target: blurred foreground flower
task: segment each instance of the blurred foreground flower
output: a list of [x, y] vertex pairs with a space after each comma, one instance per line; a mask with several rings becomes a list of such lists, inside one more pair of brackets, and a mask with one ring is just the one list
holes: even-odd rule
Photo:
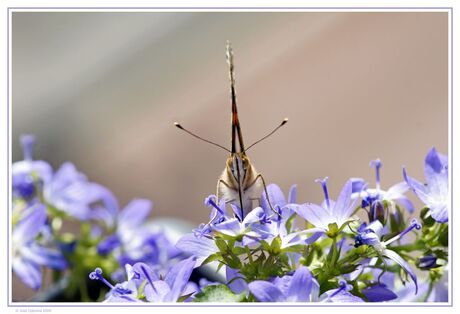
[[12, 264], [13, 270], [26, 285], [35, 290], [40, 289], [42, 282], [42, 274], [41, 267], [46, 266], [55, 269], [62, 270], [67, 267], [67, 263], [61, 252], [54, 247], [46, 247], [40, 243], [40, 233], [46, 226], [46, 210], [44, 206], [40, 204], [36, 204], [27, 209], [27, 214], [16, 225], [12, 233], [13, 255]]
[[[87, 301], [91, 300], [88, 290], [87, 274], [99, 264], [113, 276], [117, 276], [126, 263], [143, 262], [150, 267], [160, 270], [167, 268], [185, 258], [161, 230], [154, 231], [144, 226], [151, 209], [151, 202], [143, 199], [135, 199], [120, 213], [117, 200], [110, 190], [99, 184], [92, 182], [70, 162], [64, 163], [55, 174], [47, 162], [34, 160], [32, 152], [35, 139], [31, 134], [20, 137], [25, 159], [12, 164], [12, 191], [13, 197], [12, 220], [13, 272], [28, 286], [35, 290], [42, 288], [43, 268], [51, 268], [53, 284], [66, 279], [66, 295], [79, 295], [80, 300]], [[64, 229], [63, 224], [72, 224], [80, 229], [79, 232], [72, 233]], [[114, 289], [114, 294], [120, 294], [120, 289]]]

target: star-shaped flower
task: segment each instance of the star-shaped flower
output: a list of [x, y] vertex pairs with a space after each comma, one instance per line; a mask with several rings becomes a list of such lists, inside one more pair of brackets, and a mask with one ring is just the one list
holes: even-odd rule
[[425, 168], [424, 170], [427, 183], [425, 185], [413, 178], [407, 175], [405, 167], [403, 170], [403, 174], [406, 181], [410, 187], [425, 205], [430, 209], [429, 213], [433, 219], [440, 223], [446, 223], [448, 220], [448, 192], [449, 188], [448, 179], [448, 163], [447, 156], [438, 153], [434, 147], [428, 152], [428, 153], [425, 159]]

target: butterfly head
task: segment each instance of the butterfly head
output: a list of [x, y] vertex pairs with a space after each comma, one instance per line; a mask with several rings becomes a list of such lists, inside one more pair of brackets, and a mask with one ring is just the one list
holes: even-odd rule
[[227, 159], [227, 164], [226, 166], [234, 180], [240, 184], [244, 182], [251, 167], [251, 165], [249, 159], [244, 152], [237, 152], [237, 153], [230, 154], [232, 155]]

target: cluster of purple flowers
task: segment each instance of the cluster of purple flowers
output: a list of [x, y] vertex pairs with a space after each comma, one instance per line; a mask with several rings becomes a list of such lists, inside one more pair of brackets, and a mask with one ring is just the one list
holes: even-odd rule
[[[148, 228], [145, 222], [151, 211], [152, 203], [145, 199], [134, 199], [123, 210], [119, 210], [118, 202], [112, 192], [102, 185], [92, 182], [71, 163], [65, 163], [55, 172], [47, 162], [33, 159], [33, 147], [36, 139], [31, 134], [20, 137], [24, 155], [24, 160], [16, 162], [12, 165], [12, 215], [13, 219], [12, 244], [13, 250], [12, 265], [13, 271], [26, 285], [35, 290], [41, 289], [42, 283], [42, 271], [44, 267], [53, 269], [59, 277], [68, 276], [73, 280], [81, 280], [90, 270], [91, 265], [104, 264], [114, 277], [122, 271], [127, 263], [133, 264], [141, 262], [155, 269], [162, 269], [182, 258], [181, 253], [166, 236], [164, 232]], [[81, 235], [77, 236], [60, 229], [64, 220], [81, 228]]]
[[[240, 209], [231, 204], [231, 214], [227, 213], [223, 199], [218, 203], [215, 196], [206, 198], [205, 205], [211, 208], [210, 220], [179, 240], [176, 247], [197, 257], [198, 264], [216, 262], [222, 267], [226, 267], [226, 282], [234, 293], [245, 293], [247, 300], [266, 302], [311, 302], [316, 301], [339, 302], [376, 302], [396, 300], [413, 301], [447, 301], [446, 279], [447, 243], [446, 238], [448, 223], [448, 168], [446, 156], [439, 154], [433, 147], [425, 158], [425, 173], [427, 184], [423, 184], [408, 176], [404, 168], [403, 181], [386, 190], [382, 189], [380, 182], [381, 160], [375, 160], [370, 163], [376, 172], [376, 184], [372, 189], [363, 179], [353, 178], [346, 182], [336, 200], [330, 199], [326, 179], [318, 180], [324, 193], [324, 201], [320, 204], [305, 203], [301, 204], [296, 203], [297, 186], [292, 186], [287, 201], [278, 185], [268, 185], [268, 196], [281, 216], [273, 215], [268, 205], [265, 193], [262, 193], [260, 207], [255, 208], [244, 217], [239, 216]], [[414, 212], [414, 205], [406, 194], [411, 189], [426, 206], [421, 215], [422, 222], [406, 217]], [[429, 272], [428, 279], [420, 283], [414, 270], [415, 265], [421, 270]], [[367, 212], [366, 219], [359, 218], [359, 211]], [[409, 279], [413, 282], [412, 288], [404, 283]], [[414, 240], [410, 240], [409, 234], [413, 234]]]
[[[402, 181], [385, 190], [380, 185], [381, 160], [373, 160], [370, 165], [375, 168], [376, 180], [374, 188], [360, 178], [349, 179], [335, 200], [330, 197], [326, 178], [317, 180], [325, 196], [321, 204], [297, 203], [297, 186], [292, 186], [287, 199], [277, 184], [267, 186], [268, 195], [262, 192], [259, 206], [244, 215], [240, 208], [212, 195], [205, 199], [205, 206], [210, 209], [210, 220], [172, 244], [162, 231], [154, 231], [145, 224], [153, 204], [147, 199], [134, 199], [121, 211], [116, 197], [105, 187], [90, 181], [70, 163], [65, 163], [55, 172], [47, 162], [33, 159], [34, 136], [22, 136], [24, 159], [12, 165], [12, 216], [13, 272], [29, 287], [37, 291], [42, 286], [42, 268], [46, 267], [77, 282], [83, 282], [81, 276], [104, 283], [108, 290], [104, 297], [104, 302], [329, 302], [448, 301], [447, 283], [449, 190], [447, 157], [431, 149], [425, 159], [425, 184], [409, 176], [403, 167]], [[194, 269], [207, 264], [214, 265], [222, 279], [191, 281]], [[64, 219], [79, 224], [82, 232], [80, 237], [60, 230]], [[408, 196], [411, 190], [424, 204], [419, 219], [413, 218], [417, 210]], [[279, 215], [273, 215], [272, 204]]]

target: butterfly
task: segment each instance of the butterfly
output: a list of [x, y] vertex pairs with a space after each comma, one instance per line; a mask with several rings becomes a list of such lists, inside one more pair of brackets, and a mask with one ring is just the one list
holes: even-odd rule
[[216, 194], [218, 205], [220, 199], [225, 199], [226, 204], [230, 203], [236, 205], [242, 211], [239, 218], [244, 217], [253, 207], [253, 201], [260, 200], [261, 191], [264, 191], [270, 208], [276, 215], [281, 216], [274, 208], [271, 203], [264, 178], [261, 173], [257, 171], [246, 154], [250, 148], [267, 138], [288, 122], [287, 117], [272, 131], [245, 149], [237, 108], [234, 73], [233, 52], [230, 42], [227, 40], [226, 53], [226, 57], [229, 69], [229, 73], [231, 100], [231, 151], [223, 146], [203, 138], [193, 133], [186, 129], [178, 122], [173, 123], [176, 127], [201, 140], [225, 150], [231, 154], [227, 159], [225, 168], [222, 173], [217, 182]]

